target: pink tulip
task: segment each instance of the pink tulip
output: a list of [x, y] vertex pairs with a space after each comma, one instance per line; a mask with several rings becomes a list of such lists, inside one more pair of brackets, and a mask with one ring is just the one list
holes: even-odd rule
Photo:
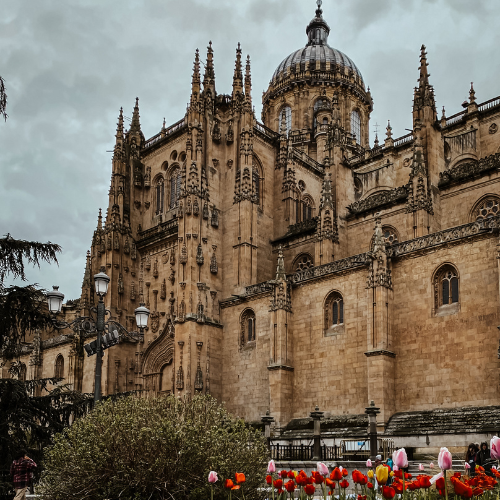
[[490, 444], [490, 450], [491, 458], [495, 460], [499, 460], [500, 458], [500, 438], [496, 436], [495, 436], [491, 439]]
[[276, 472], [276, 468], [274, 460], [270, 460], [268, 464], [267, 472], [269, 473], [273, 473]]
[[398, 469], [400, 469], [408, 467], [408, 461], [406, 452], [404, 448], [400, 448], [402, 449], [396, 450], [394, 451], [392, 457], [394, 465], [398, 467]]
[[433, 469], [434, 468], [434, 464], [431, 462], [429, 465], [430, 469]]
[[467, 462], [465, 462], [465, 469], [467, 469], [467, 470], [471, 468], [470, 464]]
[[320, 474], [324, 476], [328, 476], [329, 475], [329, 471], [327, 466], [323, 463], [322, 462], [318, 462], [317, 465], [317, 470]]
[[393, 471], [396, 472], [400, 469], [399, 468], [397, 465], [393, 465]]
[[420, 471], [424, 471], [424, 465], [420, 463], [418, 469]]
[[441, 470], [450, 470], [452, 467], [452, 456], [451, 454], [446, 447], [442, 447], [439, 453], [438, 458], [438, 464]]
[[208, 476], [208, 482], [210, 483], [214, 483], [218, 480], [218, 476], [216, 472], [211, 470]]
[[368, 468], [372, 467], [372, 462], [369, 458], [366, 462], [366, 467], [370, 467]]

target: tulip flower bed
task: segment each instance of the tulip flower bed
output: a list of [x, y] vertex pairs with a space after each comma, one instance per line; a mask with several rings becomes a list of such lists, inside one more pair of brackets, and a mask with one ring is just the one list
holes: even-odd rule
[[[297, 498], [301, 500], [312, 500], [314, 496], [328, 500], [394, 500], [437, 500], [441, 499], [454, 500], [477, 498], [484, 500], [500, 500], [500, 473], [494, 465], [489, 472], [477, 465], [473, 475], [452, 471], [452, 454], [445, 448], [441, 448], [438, 459], [439, 473], [433, 476], [419, 473], [416, 477], [402, 471], [408, 467], [408, 460], [404, 448], [394, 451], [393, 457], [394, 471], [388, 465], [382, 464], [374, 468], [369, 459], [366, 464], [368, 468], [367, 475], [356, 469], [349, 475], [347, 470], [339, 465], [330, 472], [327, 466], [321, 462], [317, 462], [317, 469], [309, 475], [303, 471], [283, 470], [277, 473], [274, 461], [269, 461], [266, 480], [267, 486], [267, 498], [274, 500], [285, 500]], [[233, 490], [240, 490], [244, 500], [242, 486], [245, 481], [245, 475], [236, 472], [235, 481], [226, 478], [224, 485], [230, 500]], [[491, 456], [494, 461], [500, 459], [500, 438], [494, 437], [491, 441]], [[212, 487], [218, 479], [216, 472], [210, 472], [209, 479]], [[421, 463], [418, 470], [423, 472], [424, 468]], [[430, 464], [431, 470], [435, 466]]]

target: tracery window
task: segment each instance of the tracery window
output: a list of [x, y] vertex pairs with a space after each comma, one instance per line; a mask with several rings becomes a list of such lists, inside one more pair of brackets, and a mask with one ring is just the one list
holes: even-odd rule
[[330, 293], [325, 302], [324, 311], [324, 324], [325, 334], [331, 333], [332, 331], [336, 331], [338, 327], [344, 324], [344, 310], [343, 297], [338, 291], [334, 291]]
[[297, 257], [294, 263], [294, 264], [293, 268], [294, 272], [299, 272], [314, 267], [313, 258], [308, 254], [302, 254]]
[[361, 143], [361, 121], [359, 113], [356, 111], [352, 111], [351, 116], [351, 135], [355, 135], [356, 143], [359, 144]]
[[312, 219], [313, 207], [313, 203], [311, 198], [307, 196], [305, 196], [302, 201], [302, 221], [304, 221]]
[[60, 354], [59, 354], [56, 359], [55, 364], [55, 368], [54, 377], [57, 378], [64, 378], [64, 357]]
[[279, 123], [279, 128], [280, 132], [281, 132], [283, 121], [284, 119], [284, 126], [285, 124], [287, 134], [289, 133], [292, 127], [292, 111], [290, 106], [284, 106], [280, 112]]
[[241, 346], [243, 346], [250, 342], [255, 341], [256, 337], [256, 319], [254, 311], [250, 309], [246, 309], [243, 313], [241, 317], [240, 326], [240, 342]]
[[476, 207], [474, 211], [474, 220], [480, 221], [481, 220], [490, 218], [499, 215], [500, 201], [498, 197], [493, 196], [489, 196], [482, 200]]
[[169, 199], [169, 208], [171, 209], [177, 207], [180, 199], [181, 183], [182, 177], [180, 167], [175, 167], [170, 174], [169, 181], [170, 196]]
[[398, 243], [399, 239], [397, 231], [392, 227], [390, 226], [383, 226], [382, 229], [383, 236], [385, 240], [386, 245], [392, 245]]
[[446, 264], [439, 268], [434, 277], [434, 294], [435, 308], [436, 312], [439, 312], [439, 308], [446, 307], [448, 308], [455, 303], [458, 307], [459, 299], [459, 278], [457, 269], [452, 264]]
[[156, 181], [155, 187], [156, 205], [156, 215], [163, 213], [164, 203], [164, 183], [163, 178], [161, 178]]

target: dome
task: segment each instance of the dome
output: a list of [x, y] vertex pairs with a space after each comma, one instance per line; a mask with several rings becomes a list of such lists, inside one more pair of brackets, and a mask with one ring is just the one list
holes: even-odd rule
[[364, 88], [364, 82], [360, 71], [350, 58], [340, 51], [328, 45], [328, 36], [330, 32], [330, 28], [322, 16], [321, 4], [321, 0], [318, 0], [318, 8], [315, 16], [309, 24], [306, 30], [308, 38], [308, 42], [306, 46], [292, 53], [281, 62], [274, 73], [270, 83], [274, 84], [298, 70], [296, 64], [300, 64], [300, 71], [305, 71], [307, 63], [313, 72], [316, 68], [316, 62], [320, 60], [320, 72], [326, 72], [326, 63], [329, 62], [332, 72], [338, 69], [346, 68], [354, 73], [359, 85]]

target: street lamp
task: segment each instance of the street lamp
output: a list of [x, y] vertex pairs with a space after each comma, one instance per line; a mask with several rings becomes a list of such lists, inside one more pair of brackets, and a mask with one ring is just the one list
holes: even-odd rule
[[[148, 319], [150, 312], [142, 302], [135, 312], [136, 322], [139, 329], [139, 335], [135, 332], [129, 332], [120, 324], [113, 320], [105, 321], [105, 316], [110, 312], [106, 310], [103, 297], [107, 294], [110, 279], [104, 272], [103, 267], [98, 274], [94, 275], [95, 289], [96, 293], [99, 297], [99, 301], [96, 308], [91, 308], [90, 311], [96, 314], [95, 320], [93, 316], [80, 316], [70, 323], [60, 321], [53, 317], [53, 323], [56, 328], [70, 328], [88, 333], [97, 333], [97, 340], [84, 346], [88, 356], [96, 354], [94, 402], [96, 403], [101, 400], [101, 379], [103, 350], [116, 344], [119, 340], [118, 330], [125, 335], [137, 339], [143, 336], [143, 330], [147, 327]], [[64, 295], [58, 291], [58, 287], [54, 286], [53, 291], [46, 293], [49, 311], [54, 315], [61, 311]], [[108, 332], [103, 338], [103, 334], [107, 327]]]

